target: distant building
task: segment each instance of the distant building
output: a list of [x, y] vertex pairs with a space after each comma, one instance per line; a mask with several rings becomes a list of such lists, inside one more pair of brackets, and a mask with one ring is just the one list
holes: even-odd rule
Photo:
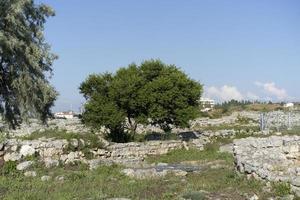
[[200, 101], [201, 106], [202, 110], [200, 111], [205, 112], [212, 110], [215, 106], [215, 101], [211, 99], [207, 98], [201, 98]]
[[72, 119], [77, 116], [75, 112], [71, 111], [67, 112], [58, 112], [54, 114], [55, 119], [56, 118], [71, 119]]
[[284, 104], [284, 107], [287, 108], [294, 108], [295, 104], [294, 106], [294, 103], [288, 103]]

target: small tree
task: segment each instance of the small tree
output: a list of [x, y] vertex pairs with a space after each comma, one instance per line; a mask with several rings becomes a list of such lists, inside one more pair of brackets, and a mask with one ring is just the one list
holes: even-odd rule
[[30, 116], [37, 116], [44, 121], [51, 114], [50, 109], [57, 95], [57, 93], [49, 83], [47, 77], [51, 75], [52, 71], [52, 62], [57, 57], [49, 52], [50, 47], [45, 41], [43, 34], [44, 26], [47, 18], [54, 15], [54, 11], [49, 6], [43, 5], [35, 5], [33, 0], [15, 0], [11, 1], [5, 0], [0, 0], [0, 112], [10, 124], [14, 128], [21, 120]]
[[158, 60], [144, 61], [140, 66], [132, 64], [125, 68], [121, 68], [114, 74], [108, 74], [91, 75], [80, 85], [80, 91], [87, 100], [85, 107], [85, 111], [83, 114], [83, 120], [86, 124], [98, 129], [103, 126], [110, 130], [109, 136], [115, 141], [125, 141], [124, 133], [136, 133], [137, 123], [146, 124], [159, 125], [163, 130], [167, 132], [171, 131], [172, 126], [181, 127], [189, 127], [189, 120], [193, 119], [197, 116], [199, 103], [198, 102], [202, 92], [202, 86], [197, 82], [188, 78], [189, 77], [173, 65], [167, 65]]

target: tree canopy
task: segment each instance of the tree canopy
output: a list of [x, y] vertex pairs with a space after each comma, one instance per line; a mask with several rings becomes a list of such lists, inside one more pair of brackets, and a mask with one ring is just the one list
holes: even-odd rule
[[43, 32], [45, 23], [47, 18], [55, 14], [51, 7], [44, 5], [36, 5], [33, 0], [0, 0], [0, 112], [9, 122], [11, 126], [15, 127], [21, 120], [30, 116], [38, 117], [44, 121], [51, 114], [50, 109], [56, 99], [57, 93], [49, 83], [49, 78], [52, 74], [52, 64], [56, 57], [54, 54], [50, 53], [50, 47], [45, 41]]
[[169, 132], [173, 126], [178, 127], [188, 127], [190, 120], [197, 117], [199, 110], [199, 99], [202, 93], [202, 85], [196, 81], [190, 79], [187, 75], [174, 65], [169, 65], [165, 64], [159, 60], [149, 60], [140, 64], [142, 65], [131, 64], [127, 67], [121, 68], [114, 74], [109, 73], [99, 74], [92, 74], [81, 84], [80, 91], [86, 99], [85, 110], [83, 114], [83, 121], [88, 125], [98, 129], [104, 126], [110, 130], [110, 137], [116, 141], [125, 140], [124, 135], [125, 132], [135, 133], [138, 123], [156, 125], [160, 126], [164, 131]]

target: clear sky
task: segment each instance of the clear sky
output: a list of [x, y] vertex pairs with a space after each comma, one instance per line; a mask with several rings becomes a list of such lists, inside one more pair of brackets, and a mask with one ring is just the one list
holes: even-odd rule
[[37, 0], [50, 5], [56, 10], [56, 16], [47, 22], [45, 31], [47, 40], [52, 46], [52, 51], [59, 55], [59, 59], [54, 63], [54, 75], [51, 81], [60, 94], [54, 110], [68, 110], [72, 106], [76, 112], [83, 100], [78, 90], [80, 83], [91, 73], [113, 72], [120, 67], [133, 62], [139, 63], [145, 59], [158, 58], [169, 64], [175, 64], [191, 76], [205, 85], [205, 96], [219, 100], [238, 99], [258, 99], [280, 101], [300, 101], [300, 0], [254, 0], [248, 1], [232, 0], [107, 0]]

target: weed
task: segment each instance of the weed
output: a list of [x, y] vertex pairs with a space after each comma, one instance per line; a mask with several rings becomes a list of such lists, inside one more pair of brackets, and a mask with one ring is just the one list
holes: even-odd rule
[[276, 193], [276, 196], [280, 196], [282, 197], [290, 194], [291, 192], [291, 187], [289, 183], [285, 183], [281, 182], [282, 183], [274, 183], [270, 184], [272, 185], [272, 188], [274, 192], [275, 195]]
[[184, 199], [197, 200], [204, 200], [206, 199], [205, 195], [201, 192], [193, 191], [189, 192], [188, 192], [185, 194], [183, 196]]
[[7, 163], [6, 161], [0, 170], [2, 172], [0, 172], [2, 176], [6, 176], [9, 175], [15, 177], [15, 176], [19, 176], [20, 173], [19, 172], [16, 168], [17, 164], [15, 161], [8, 161]]

